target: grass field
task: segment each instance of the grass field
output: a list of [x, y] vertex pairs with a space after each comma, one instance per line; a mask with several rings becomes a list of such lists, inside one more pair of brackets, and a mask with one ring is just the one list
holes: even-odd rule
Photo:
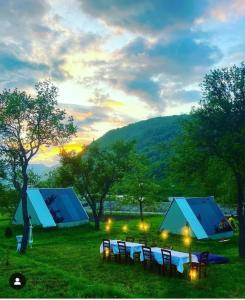
[[[199, 241], [193, 240], [192, 247], [193, 251], [201, 251], [206, 250], [229, 257], [231, 263], [224, 265], [210, 265], [208, 269], [208, 278], [191, 282], [184, 279], [163, 277], [155, 273], [144, 271], [140, 264], [126, 265], [113, 262], [103, 262], [99, 253], [99, 247], [105, 235], [103, 223], [101, 232], [95, 231], [92, 223], [83, 226], [67, 229], [44, 230], [40, 228], [34, 228], [34, 246], [24, 255], [19, 255], [16, 251], [15, 237], [8, 240], [3, 237], [4, 228], [9, 224], [8, 218], [1, 216], [0, 224], [0, 298], [23, 298], [34, 297], [39, 298], [90, 297], [153, 298], [209, 298], [213, 297], [222, 298], [230, 297], [235, 298], [245, 298], [245, 261], [238, 258], [237, 243], [237, 236], [225, 243], [220, 243], [216, 241]], [[137, 229], [138, 219], [127, 219], [113, 222], [111, 238], [124, 239], [125, 236], [120, 229], [126, 221], [130, 229], [128, 235], [137, 237], [141, 236]], [[8, 282], [10, 275], [15, 272], [23, 272], [28, 281], [24, 289], [15, 291], [10, 287]], [[157, 230], [162, 219], [162, 216], [151, 216], [146, 219], [152, 225], [147, 239], [156, 239], [161, 247], [165, 243], [158, 238]], [[172, 244], [175, 250], [187, 251], [180, 237], [171, 236], [166, 244]], [[10, 250], [10, 266], [5, 266], [7, 244]], [[21, 228], [14, 226], [14, 234], [21, 234]]]

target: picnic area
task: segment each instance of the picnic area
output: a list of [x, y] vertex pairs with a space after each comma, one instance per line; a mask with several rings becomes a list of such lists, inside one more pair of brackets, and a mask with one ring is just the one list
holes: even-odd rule
[[[227, 257], [230, 261], [226, 264], [209, 264], [207, 268], [207, 277], [197, 280], [189, 280], [185, 277], [169, 276], [164, 276], [156, 271], [144, 270], [142, 262], [128, 263], [120, 263], [113, 260], [103, 260], [103, 256], [100, 252], [100, 246], [103, 239], [108, 238], [115, 240], [125, 240], [127, 236], [132, 236], [137, 240], [143, 237], [138, 227], [139, 219], [124, 215], [121, 219], [116, 216], [110, 216], [112, 220], [110, 232], [106, 231], [107, 219], [102, 224], [100, 231], [95, 231], [92, 222], [77, 227], [45, 230], [40, 227], [33, 227], [33, 247], [28, 250], [24, 256], [19, 254], [16, 250], [15, 235], [20, 234], [22, 230], [21, 226], [11, 226], [14, 232], [13, 238], [5, 240], [2, 234], [0, 238], [0, 273], [5, 275], [0, 277], [0, 297], [22, 298], [31, 297], [100, 297], [104, 298], [108, 297], [149, 298], [153, 297], [160, 298], [205, 298], [209, 297], [222, 298], [228, 298], [245, 297], [245, 276], [243, 271], [244, 260], [238, 257], [237, 240], [237, 232], [230, 240], [223, 242], [192, 239], [191, 244], [192, 252], [206, 251]], [[158, 233], [159, 225], [162, 221], [162, 216], [146, 216], [145, 221], [149, 226], [146, 236], [149, 243], [155, 242], [160, 248], [170, 244], [175, 251], [188, 252], [181, 236], [170, 234], [165, 241]], [[27, 279], [26, 287], [21, 290], [14, 290], [9, 286], [8, 279], [13, 272], [22, 272]], [[0, 231], [3, 232], [10, 222], [9, 216], [0, 216]], [[6, 265], [6, 249], [9, 249], [9, 265]], [[127, 233], [123, 230], [127, 225]]]

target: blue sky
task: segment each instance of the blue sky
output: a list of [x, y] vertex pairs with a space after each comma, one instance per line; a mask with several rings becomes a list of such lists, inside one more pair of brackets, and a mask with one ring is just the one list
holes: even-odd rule
[[[81, 144], [87, 144], [110, 129], [155, 116], [188, 113], [192, 106], [196, 105], [201, 98], [200, 85], [203, 77], [210, 69], [237, 64], [244, 60], [245, 52], [244, 32], [245, 28], [245, 0], [133, 0], [20, 0], [0, 0], [0, 70], [0, 89], [11, 88], [24, 89], [32, 93], [34, 84], [39, 80], [51, 79], [59, 88], [59, 102], [75, 119], [79, 129], [78, 134], [67, 147], [78, 149]], [[55, 148], [51, 151], [43, 150], [35, 161], [52, 164], [59, 149]]]

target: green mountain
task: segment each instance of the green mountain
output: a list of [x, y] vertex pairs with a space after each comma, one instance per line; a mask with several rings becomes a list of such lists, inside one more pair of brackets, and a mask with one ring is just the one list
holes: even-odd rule
[[137, 150], [141, 153], [145, 154], [152, 163], [157, 162], [162, 156], [161, 152], [159, 149], [159, 145], [168, 143], [175, 138], [181, 129], [181, 123], [184, 119], [188, 118], [188, 115], [176, 115], [172, 116], [157, 117], [145, 120], [134, 123], [121, 128], [111, 130], [104, 135], [100, 138], [94, 142], [97, 143], [102, 147], [107, 147], [119, 140], [129, 141], [130, 140], [134, 140], [136, 143]]

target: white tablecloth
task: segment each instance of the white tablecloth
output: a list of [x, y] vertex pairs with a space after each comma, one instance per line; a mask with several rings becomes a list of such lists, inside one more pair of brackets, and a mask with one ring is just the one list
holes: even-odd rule
[[[183, 273], [184, 271], [184, 264], [189, 262], [189, 253], [179, 252], [178, 251], [170, 250], [171, 252], [172, 260], [172, 264], [176, 265], [178, 272]], [[162, 265], [163, 263], [162, 255], [161, 252], [161, 248], [157, 247], [152, 247], [151, 250], [153, 258], [160, 264]], [[198, 262], [198, 260], [197, 256], [192, 254], [192, 262]], [[141, 249], [140, 260], [142, 261], [144, 260], [143, 253], [143, 252]]]
[[[134, 259], [134, 253], [143, 251], [142, 250], [142, 244], [131, 242], [126, 242], [126, 251], [131, 254], [130, 255], [131, 259]], [[117, 241], [119, 240], [110, 240], [110, 243], [111, 249], [114, 254], [118, 254], [119, 252]], [[103, 241], [100, 246], [100, 253], [104, 252], [103, 251]]]

